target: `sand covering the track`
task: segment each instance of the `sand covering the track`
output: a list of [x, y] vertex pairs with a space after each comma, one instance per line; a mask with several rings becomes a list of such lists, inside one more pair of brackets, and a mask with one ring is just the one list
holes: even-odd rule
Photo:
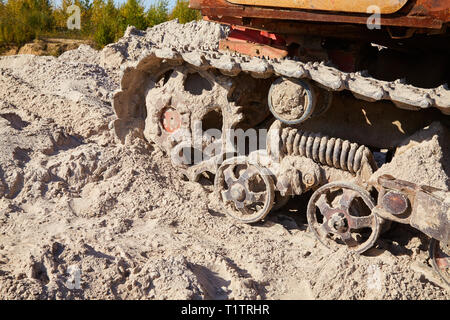
[[[110, 101], [114, 91], [119, 88], [120, 65], [139, 56], [139, 52], [153, 43], [214, 46], [227, 30], [207, 22], [193, 23], [184, 26], [171, 22], [144, 32], [131, 29], [123, 39], [99, 52], [85, 46], [58, 57], [13, 56], [0, 59], [0, 299], [131, 299], [276, 299], [280, 298], [327, 299], [449, 299], [449, 293], [440, 287], [427, 265], [427, 237], [407, 227], [396, 226], [379, 240], [368, 256], [358, 256], [346, 252], [345, 248], [334, 254], [322, 247], [306, 229], [305, 201], [291, 202], [285, 211], [270, 215], [267, 222], [254, 226], [237, 225], [226, 216], [210, 187], [180, 180], [169, 161], [157, 148], [139, 139], [128, 139], [126, 145], [122, 145], [107, 127], [114, 117]], [[405, 161], [409, 161], [411, 152], [418, 157], [412, 169], [421, 168], [420, 181], [430, 181], [434, 186], [448, 187], [448, 177], [443, 166], [448, 170], [439, 140], [431, 130], [420, 135], [428, 142], [404, 150]], [[81, 271], [81, 289], [69, 290], [67, 281], [77, 268]]]

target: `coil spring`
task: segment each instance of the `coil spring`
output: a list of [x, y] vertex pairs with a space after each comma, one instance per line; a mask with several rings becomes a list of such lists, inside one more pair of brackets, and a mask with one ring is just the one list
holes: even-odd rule
[[291, 156], [301, 156], [309, 158], [318, 163], [339, 169], [347, 171], [353, 174], [357, 174], [365, 162], [374, 168], [375, 163], [372, 152], [366, 146], [337, 138], [330, 138], [321, 134], [305, 132], [290, 127], [282, 128], [281, 135], [281, 150], [284, 155]]

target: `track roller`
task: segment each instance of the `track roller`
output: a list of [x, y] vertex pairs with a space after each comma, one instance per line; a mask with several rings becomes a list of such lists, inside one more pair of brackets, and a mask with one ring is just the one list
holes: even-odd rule
[[220, 200], [225, 204], [226, 212], [229, 216], [241, 223], [254, 223], [263, 220], [271, 210], [274, 204], [275, 197], [274, 184], [273, 180], [268, 171], [254, 164], [250, 164], [247, 157], [237, 157], [224, 161], [216, 173], [215, 182], [215, 189], [219, 194]]
[[304, 122], [314, 116], [318, 116], [326, 112], [332, 104], [332, 93], [326, 90], [312, 84], [309, 80], [291, 79], [281, 77], [274, 81], [269, 91], [268, 102], [270, 109], [275, 118], [288, 125], [296, 125]]
[[349, 249], [360, 254], [370, 249], [378, 238], [381, 230], [382, 219], [371, 211], [375, 206], [369, 194], [363, 189], [355, 184], [344, 182], [337, 182], [335, 183], [330, 183], [318, 189], [312, 196], [308, 204], [307, 213], [308, 223], [309, 227], [320, 242], [327, 247], [333, 250], [337, 249], [337, 243], [343, 244], [347, 245]]

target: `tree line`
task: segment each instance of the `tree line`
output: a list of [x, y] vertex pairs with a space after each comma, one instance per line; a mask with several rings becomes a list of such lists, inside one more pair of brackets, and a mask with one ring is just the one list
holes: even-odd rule
[[[200, 12], [188, 8], [189, 0], [177, 0], [176, 4], [173, 9], [169, 10], [169, 4], [167, 0], [154, 0], [146, 11], [142, 0], [128, 0], [120, 5], [111, 0], [63, 0], [60, 6], [54, 6], [51, 0], [0, 0], [0, 46], [11, 45], [21, 46], [25, 43], [41, 37], [57, 37], [87, 39], [91, 40], [100, 48], [121, 38], [127, 26], [132, 25], [141, 30], [148, 28], [172, 19], [178, 18], [181, 24], [201, 18]], [[80, 29], [69, 30], [67, 26], [67, 20], [77, 12], [66, 10], [73, 5], [78, 6], [80, 15]]]

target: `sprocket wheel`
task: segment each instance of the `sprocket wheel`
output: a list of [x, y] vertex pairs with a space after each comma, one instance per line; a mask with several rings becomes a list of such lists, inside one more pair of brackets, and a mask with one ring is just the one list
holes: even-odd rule
[[264, 123], [270, 115], [270, 111], [267, 105], [267, 95], [270, 85], [270, 79], [254, 79], [249, 76], [228, 77], [209, 70], [200, 70], [188, 65], [161, 68], [160, 72], [155, 72], [145, 90], [144, 109], [141, 105], [144, 122], [143, 134], [146, 139], [154, 143], [170, 156], [174, 166], [183, 170], [195, 170], [194, 178], [207, 166], [206, 162], [228, 150], [223, 150], [232, 130], [254, 128]]
[[318, 189], [312, 196], [308, 204], [307, 213], [308, 223], [309, 227], [320, 242], [327, 247], [334, 250], [337, 249], [338, 243], [346, 244], [350, 250], [360, 254], [371, 248], [375, 243], [379, 236], [383, 220], [371, 211], [375, 206], [369, 194], [363, 189], [355, 184], [344, 182], [334, 182], [326, 185]]
[[432, 239], [430, 243], [429, 253], [430, 255], [432, 265], [434, 269], [448, 286], [450, 286], [450, 277], [449, 273], [450, 267], [450, 244], [443, 244], [435, 239]]
[[[146, 93], [145, 101], [146, 105], [146, 113], [144, 135], [148, 141], [152, 141], [170, 155], [175, 146], [179, 147], [178, 161], [172, 161], [176, 167], [184, 167], [197, 164], [190, 156], [196, 153], [201, 154], [213, 141], [203, 139], [204, 131], [208, 129], [223, 130], [235, 125], [236, 120], [229, 115], [229, 111], [224, 106], [228, 105], [227, 96], [230, 88], [224, 85], [225, 77], [216, 76], [210, 72], [195, 69], [185, 66], [179, 66], [168, 69], [163, 69], [160, 75], [155, 77], [156, 81], [151, 83]], [[194, 146], [194, 132], [201, 134], [197, 138], [199, 142]], [[205, 154], [196, 160], [202, 160], [216, 154], [210, 154]], [[234, 119], [229, 124], [223, 119]], [[204, 128], [196, 128], [201, 124]], [[215, 148], [209, 148], [214, 152]], [[219, 139], [222, 137], [214, 137]]]
[[215, 182], [215, 188], [219, 195], [220, 200], [225, 204], [227, 214], [238, 222], [251, 224], [263, 220], [271, 210], [273, 206], [275, 197], [274, 184], [269, 172], [255, 164], [248, 163], [248, 157], [235, 157], [224, 161], [216, 173]]

